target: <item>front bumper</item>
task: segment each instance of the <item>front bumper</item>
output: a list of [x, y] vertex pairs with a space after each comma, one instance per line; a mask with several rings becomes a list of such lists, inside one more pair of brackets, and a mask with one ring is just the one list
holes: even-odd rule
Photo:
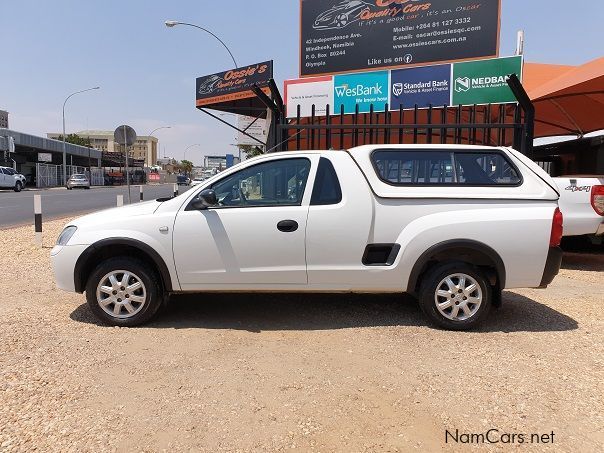
[[73, 245], [61, 246], [57, 245], [52, 250], [50, 254], [56, 284], [59, 289], [70, 292], [75, 292], [75, 286], [74, 273], [75, 265], [79, 257], [88, 247], [87, 245]]
[[604, 235], [604, 223], [601, 223], [599, 227], [595, 234], [597, 236], [599, 236]]
[[545, 288], [552, 282], [555, 277], [559, 272], [562, 262], [563, 252], [560, 247], [550, 247], [547, 258], [542, 279], [540, 286], [540, 288]]

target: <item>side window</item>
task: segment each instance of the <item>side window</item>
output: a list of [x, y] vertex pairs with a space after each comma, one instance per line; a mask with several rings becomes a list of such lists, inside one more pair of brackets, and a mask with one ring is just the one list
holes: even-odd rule
[[505, 185], [519, 185], [522, 180], [517, 170], [503, 154], [498, 152], [445, 151], [425, 149], [427, 150], [377, 150], [372, 155], [373, 164], [380, 179], [390, 184], [397, 185], [473, 185], [482, 186]]
[[318, 168], [311, 200], [311, 205], [327, 205], [338, 204], [342, 199], [341, 187], [335, 170], [330, 160], [325, 158], [321, 158], [319, 164]]
[[482, 185], [516, 185], [520, 183], [521, 179], [517, 171], [503, 155], [498, 153], [472, 153], [456, 152], [455, 156], [459, 184]]
[[218, 182], [212, 186], [216, 193], [220, 206], [231, 207], [257, 207], [280, 206], [292, 206], [301, 205], [311, 165], [309, 160], [304, 158], [290, 158], [262, 163], [242, 170]]
[[377, 151], [373, 153], [372, 158], [377, 171], [381, 179], [389, 183], [397, 185], [420, 184], [450, 184], [454, 182], [453, 161], [452, 153], [448, 152], [425, 151]]

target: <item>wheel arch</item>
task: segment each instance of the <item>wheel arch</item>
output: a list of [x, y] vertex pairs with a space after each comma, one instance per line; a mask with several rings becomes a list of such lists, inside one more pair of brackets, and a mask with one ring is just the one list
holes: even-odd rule
[[495, 271], [493, 275], [488, 276], [491, 284], [501, 289], [505, 288], [506, 276], [506, 272], [504, 263], [501, 257], [494, 249], [487, 245], [477, 241], [465, 239], [453, 239], [436, 244], [422, 253], [415, 263], [410, 274], [407, 288], [409, 292], [416, 293], [420, 283], [422, 274], [430, 268], [435, 263], [451, 260], [465, 262], [469, 264], [481, 267], [491, 268]]
[[82, 294], [85, 290], [88, 278], [95, 267], [100, 261], [106, 258], [116, 256], [124, 256], [138, 258], [146, 263], [151, 264], [159, 275], [163, 290], [170, 293], [173, 289], [172, 281], [169, 270], [165, 262], [158, 252], [148, 245], [141, 241], [130, 238], [107, 238], [93, 244], [84, 250], [76, 262], [74, 270], [74, 283], [75, 291]]

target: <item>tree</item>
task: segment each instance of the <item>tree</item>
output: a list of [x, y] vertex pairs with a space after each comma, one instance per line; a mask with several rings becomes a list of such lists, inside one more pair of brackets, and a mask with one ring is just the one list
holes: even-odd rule
[[264, 152], [261, 147], [259, 147], [251, 145], [240, 145], [238, 146], [242, 153], [244, 153], [247, 159], [248, 159], [264, 154]]
[[[76, 134], [70, 134], [65, 138], [66, 143], [70, 143], [76, 145], [82, 146], [90, 148], [93, 148], [90, 138], [83, 138], [79, 136]], [[63, 136], [59, 134], [58, 140], [61, 141], [63, 140]]]
[[178, 165], [179, 168], [186, 174], [191, 174], [193, 169], [194, 165], [191, 161], [186, 160], [182, 160]]

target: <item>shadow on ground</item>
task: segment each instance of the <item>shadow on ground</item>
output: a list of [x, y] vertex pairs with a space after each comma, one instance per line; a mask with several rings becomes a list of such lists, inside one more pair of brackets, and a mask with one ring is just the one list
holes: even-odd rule
[[[147, 327], [160, 329], [169, 328], [233, 329], [253, 332], [287, 330], [329, 330], [360, 327], [417, 326], [429, 326], [416, 301], [408, 296], [392, 295], [272, 294], [246, 294], [205, 294], [172, 296], [169, 303]], [[480, 328], [480, 332], [532, 332], [565, 331], [577, 329], [579, 324], [573, 319], [547, 306], [515, 293], [504, 292], [502, 308], [493, 310], [489, 318]], [[70, 317], [77, 322], [98, 324], [87, 305], [83, 304], [74, 310]]]
[[569, 270], [575, 270], [597, 272], [604, 272], [604, 254], [567, 253], [564, 253], [561, 268]]

